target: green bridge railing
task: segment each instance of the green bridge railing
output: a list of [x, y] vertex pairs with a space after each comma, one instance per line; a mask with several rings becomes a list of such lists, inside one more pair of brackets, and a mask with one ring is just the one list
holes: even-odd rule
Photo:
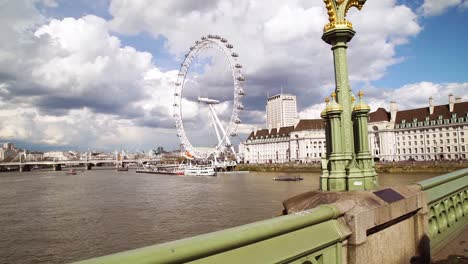
[[[313, 209], [294, 214], [282, 216], [233, 228], [180, 240], [119, 253], [78, 262], [82, 264], [109, 263], [128, 263], [139, 264], [162, 263], [292, 263], [303, 264], [346, 263], [346, 245], [351, 232], [342, 216], [351, 209], [352, 204], [343, 202], [335, 204], [322, 205]], [[457, 232], [465, 228], [468, 222], [468, 168], [417, 183], [426, 195], [428, 206], [428, 227], [431, 244], [431, 251], [436, 252], [455, 236]]]
[[467, 168], [423, 181], [418, 183], [426, 194], [429, 213], [428, 217], [429, 219], [428, 228], [432, 251], [436, 252], [444, 246], [449, 241], [458, 235], [458, 231], [463, 230], [468, 222], [468, 168]]
[[337, 220], [342, 213], [338, 208], [332, 205], [325, 205], [296, 214], [283, 216], [216, 232], [154, 246], [150, 246], [111, 255], [83, 261], [78, 263], [129, 263], [138, 264], [161, 263], [291, 263], [341, 263], [342, 249], [342, 243], [349, 234], [343, 222]]

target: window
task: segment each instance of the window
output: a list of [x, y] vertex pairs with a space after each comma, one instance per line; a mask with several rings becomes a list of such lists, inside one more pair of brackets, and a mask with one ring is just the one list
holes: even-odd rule
[[457, 133], [455, 132], [453, 132], [453, 136], [456, 136]]
[[447, 146], [447, 152], [450, 152], [451, 151], [451, 147], [449, 146]]
[[440, 144], [443, 144], [443, 140], [441, 138], [440, 140]]
[[447, 143], [449, 144], [450, 143], [450, 139], [447, 139]]
[[454, 151], [457, 152], [458, 150], [457, 146], [454, 146]]
[[443, 136], [442, 133], [439, 133], [439, 137], [442, 137]]
[[436, 134], [432, 134], [433, 136], [434, 139], [436, 136]]
[[408, 145], [411, 146], [411, 141], [410, 142], [409, 140]]
[[429, 138], [429, 134], [426, 134], [426, 138]]
[[464, 136], [464, 132], [460, 132], [460, 135], [463, 136]]
[[446, 133], [446, 136], [449, 137], [451, 135], [448, 133]]
[[455, 137], [454, 142], [455, 143], [457, 143], [457, 139]]
[[464, 143], [464, 138], [462, 138], [460, 139], [461, 143]]
[[420, 139], [424, 138], [423, 137], [423, 135], [420, 135]]
[[422, 141], [420, 141], [420, 144], [423, 145], [425, 143]]
[[430, 141], [428, 140], [426, 142], [428, 146], [430, 143]]

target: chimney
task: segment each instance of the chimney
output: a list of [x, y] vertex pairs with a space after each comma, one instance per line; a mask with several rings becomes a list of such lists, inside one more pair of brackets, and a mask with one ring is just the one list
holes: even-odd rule
[[461, 103], [462, 102], [462, 98], [458, 96], [455, 98], [455, 103]]
[[390, 122], [395, 122], [396, 118], [396, 115], [398, 110], [397, 105], [395, 101], [391, 101], [390, 104], [390, 115], [391, 119]]
[[257, 134], [258, 129], [256, 125], [254, 128], [254, 136], [258, 135]]
[[434, 112], [434, 106], [433, 97], [431, 97], [433, 96], [429, 97], [429, 112], [431, 116]]
[[454, 94], [449, 94], [449, 108], [450, 112], [453, 112], [454, 109], [455, 99], [453, 95]]

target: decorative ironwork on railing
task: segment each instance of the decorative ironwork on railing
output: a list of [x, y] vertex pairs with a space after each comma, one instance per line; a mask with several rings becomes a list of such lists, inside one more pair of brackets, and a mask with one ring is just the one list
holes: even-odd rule
[[468, 168], [419, 182], [418, 183], [426, 194], [428, 206], [428, 230], [431, 243], [431, 251], [436, 252], [449, 241], [458, 235], [458, 231], [462, 230], [468, 223]]

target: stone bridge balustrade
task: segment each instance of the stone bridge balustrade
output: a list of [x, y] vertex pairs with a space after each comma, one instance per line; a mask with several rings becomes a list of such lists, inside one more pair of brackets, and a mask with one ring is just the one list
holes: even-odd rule
[[466, 227], [468, 220], [468, 168], [441, 176], [423, 181], [418, 183], [427, 196], [428, 204], [428, 231], [431, 242], [431, 249], [437, 251], [457, 235], [459, 231]]

